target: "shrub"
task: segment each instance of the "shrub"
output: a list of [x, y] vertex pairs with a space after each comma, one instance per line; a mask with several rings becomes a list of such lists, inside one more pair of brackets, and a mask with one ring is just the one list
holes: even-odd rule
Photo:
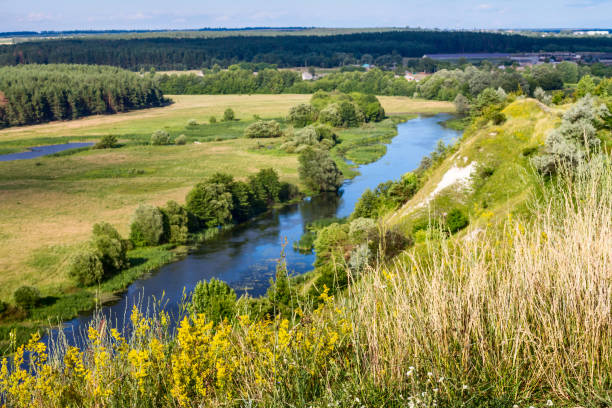
[[163, 236], [164, 236], [164, 227], [163, 216], [160, 210], [156, 207], [148, 205], [140, 205], [136, 210], [132, 218], [130, 229], [130, 238], [135, 246], [154, 246], [160, 244]]
[[303, 103], [298, 105], [291, 108], [289, 113], [288, 120], [293, 126], [297, 128], [301, 128], [313, 123], [317, 120], [318, 113], [316, 109], [312, 105]]
[[103, 267], [105, 275], [107, 276], [128, 267], [127, 252], [127, 245], [120, 235], [112, 225], [105, 222], [94, 224], [93, 231], [92, 242], [96, 250]]
[[235, 118], [235, 114], [233, 110], [234, 109], [228, 108], [224, 111], [223, 117], [223, 121], [233, 121]]
[[331, 191], [337, 191], [342, 184], [343, 180], [342, 174], [328, 152], [321, 150], [308, 148], [303, 151], [299, 158], [299, 166], [298, 170], [300, 178], [305, 185], [314, 192]]
[[371, 237], [373, 233], [376, 229], [375, 221], [369, 218], [355, 218], [349, 225], [349, 239], [352, 244], [360, 244], [365, 242]]
[[164, 225], [164, 235], [167, 241], [171, 243], [180, 244], [185, 243], [188, 238], [189, 217], [186, 209], [174, 201], [168, 201], [165, 207], [161, 208], [161, 211], [163, 215]]
[[233, 289], [226, 283], [213, 278], [209, 281], [199, 281], [193, 292], [191, 300], [187, 308], [191, 314], [204, 314], [207, 318], [211, 320], [216, 324], [227, 318], [232, 319], [235, 313], [236, 295]]
[[152, 134], [150, 143], [152, 144], [150, 145], [167, 145], [171, 144], [171, 139], [169, 133], [163, 130], [157, 130]]
[[197, 120], [195, 119], [191, 119], [187, 122], [187, 126], [194, 127], [192, 126], [197, 126], [198, 124]]
[[378, 253], [388, 259], [390, 259], [396, 256], [409, 246], [413, 244], [412, 238], [405, 235], [396, 227], [392, 227], [378, 232], [370, 243], [369, 246], [373, 254]]
[[183, 134], [179, 135], [175, 141], [175, 143], [178, 145], [185, 145], [187, 142], [187, 137]]
[[230, 185], [230, 190], [232, 197], [232, 207], [231, 211], [232, 219], [236, 222], [243, 222], [249, 219], [260, 211], [265, 210], [265, 203], [258, 203], [252, 188], [250, 184], [240, 181], [233, 181]]
[[233, 201], [232, 196], [227, 185], [208, 181], [199, 183], [188, 193], [186, 200], [186, 207], [188, 211], [195, 215], [198, 219], [200, 224], [208, 228], [212, 228], [232, 222], [232, 215]]
[[315, 266], [321, 266], [327, 262], [331, 262], [332, 257], [339, 262], [343, 262], [344, 248], [347, 244], [349, 240], [349, 234], [348, 236], [349, 227], [345, 224], [334, 223], [320, 230], [314, 243], [314, 247], [316, 254]]
[[355, 206], [355, 208], [351, 216], [353, 219], [360, 218], [376, 218], [378, 213], [378, 197], [372, 190], [368, 188], [362, 194]]
[[29, 286], [23, 286], [14, 291], [13, 295], [15, 303], [21, 308], [26, 310], [31, 309], [37, 305], [40, 300], [40, 292], [36, 288]]
[[116, 136], [114, 135], [105, 135], [95, 144], [94, 148], [97, 149], [102, 149], [113, 148], [117, 146], [118, 141]]
[[104, 276], [104, 268], [99, 256], [94, 250], [83, 250], [73, 255], [69, 262], [68, 275], [74, 280], [78, 286], [90, 286], [101, 282]]
[[552, 96], [548, 95], [541, 87], [537, 87], [534, 92], [534, 96], [537, 100], [546, 105], [550, 105], [552, 102]]
[[209, 120], [209, 124], [215, 124], [217, 121], [216, 117], [214, 116], [210, 116]]
[[450, 232], [452, 234], [453, 234], [464, 228], [469, 224], [469, 220], [467, 216], [459, 209], [452, 209], [448, 214], [445, 221], [446, 227]]
[[271, 121], [258, 121], [249, 125], [244, 132], [244, 136], [248, 138], [274, 138], [282, 136], [281, 128], [278, 122], [273, 120]]
[[371, 251], [367, 243], [363, 243], [354, 248], [351, 252], [348, 264], [352, 272], [356, 274], [360, 274], [368, 266], [371, 259]]

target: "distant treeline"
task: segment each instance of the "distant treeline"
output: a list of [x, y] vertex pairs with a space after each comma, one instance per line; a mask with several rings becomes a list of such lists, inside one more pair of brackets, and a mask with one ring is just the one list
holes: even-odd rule
[[55, 65], [34, 65], [0, 68], [0, 127], [5, 126], [29, 124], [55, 120], [73, 119], [87, 115], [113, 113], [162, 105], [164, 101], [162, 92], [153, 80], [125, 70], [114, 67], [98, 66], [54, 64]]
[[395, 32], [361, 33], [346, 35], [316, 36], [240, 36], [216, 38], [157, 38], [135, 39], [69, 39], [28, 42], [0, 47], [0, 65], [64, 63], [111, 65], [133, 70], [154, 68], [168, 70], [211, 67], [217, 64], [224, 67], [240, 62], [263, 62], [276, 64], [280, 67], [303, 66], [334, 67], [361, 61], [380, 64], [377, 59], [399, 63], [403, 57], [419, 58], [428, 53], [490, 52], [585, 51], [612, 52], [612, 38], [543, 38], [515, 35], [469, 32], [421, 31], [397, 31]]
[[162, 75], [158, 77], [159, 85], [165, 94], [242, 94], [261, 93], [268, 94], [291, 93], [313, 93], [320, 90], [327, 91], [338, 90], [345, 93], [358, 92], [367, 94], [412, 96], [416, 89], [416, 83], [408, 81], [402, 77], [396, 77], [393, 72], [385, 72], [379, 69], [373, 69], [367, 72], [344, 72], [331, 74], [315, 81], [303, 81], [299, 72], [286, 70], [266, 69], [255, 73], [249, 70], [232, 66], [229, 70], [210, 73], [203, 76], [191, 75]]

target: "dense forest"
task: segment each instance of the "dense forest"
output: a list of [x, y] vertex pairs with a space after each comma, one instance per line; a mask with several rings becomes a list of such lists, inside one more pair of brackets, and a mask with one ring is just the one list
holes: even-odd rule
[[164, 101], [163, 94], [153, 80], [115, 67], [55, 64], [53, 65], [35, 65], [0, 68], [0, 127], [37, 123], [53, 120], [73, 119], [93, 114], [113, 113], [162, 105]]
[[135, 70], [142, 68], [173, 69], [191, 69], [218, 65], [226, 67], [241, 61], [250, 62], [264, 62], [276, 64], [280, 67], [303, 66], [336, 67], [360, 61], [378, 64], [393, 61], [399, 62], [404, 57], [420, 57], [429, 53], [480, 52], [584, 51], [612, 52], [612, 38], [542, 38], [514, 35], [468, 32], [422, 31], [398, 31], [390, 32], [324, 36], [280, 36], [204, 38], [93, 39], [68, 39], [28, 42], [0, 47], [0, 65], [67, 63], [110, 65]]

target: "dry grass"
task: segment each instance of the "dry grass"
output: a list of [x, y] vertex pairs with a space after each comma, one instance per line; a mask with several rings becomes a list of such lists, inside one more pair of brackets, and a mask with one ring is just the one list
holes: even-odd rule
[[[612, 401], [612, 169], [599, 163], [544, 194], [544, 199], [534, 210], [534, 218], [528, 222], [508, 220], [504, 227], [483, 232], [474, 239], [464, 238], [459, 241], [432, 242], [420, 251], [411, 253], [389, 268], [376, 269], [352, 289], [345, 301], [359, 334], [357, 338], [360, 363], [369, 370], [370, 378], [387, 387], [400, 387], [408, 381], [406, 374], [410, 366], [415, 366], [414, 375], [437, 386], [451, 401], [460, 399], [465, 384], [471, 396], [501, 402], [503, 406], [551, 399], [573, 406], [580, 404], [608, 406]], [[437, 378], [446, 377], [445, 384], [437, 384]]]

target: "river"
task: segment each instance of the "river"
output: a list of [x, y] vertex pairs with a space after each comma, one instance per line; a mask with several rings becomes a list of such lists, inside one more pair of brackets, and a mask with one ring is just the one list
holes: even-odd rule
[[[166, 310], [176, 315], [184, 290], [191, 291], [198, 281], [214, 277], [226, 282], [235, 289], [238, 295], [248, 292], [252, 297], [265, 294], [270, 278], [274, 276], [282, 245], [286, 241], [286, 261], [290, 273], [299, 274], [311, 270], [315, 254], [303, 254], [293, 250], [292, 243], [299, 239], [308, 223], [315, 220], [334, 216], [343, 217], [350, 215], [358, 199], [367, 188], [374, 189], [379, 183], [400, 178], [403, 174], [416, 168], [423, 157], [433, 151], [439, 139], [448, 144], [462, 133], [442, 127], [439, 123], [449, 118], [445, 113], [436, 116], [420, 117], [398, 125], [398, 134], [387, 147], [387, 153], [376, 162], [358, 167], [360, 175], [344, 182], [339, 195], [327, 194], [304, 200], [298, 204], [283, 207], [251, 221], [224, 232], [214, 239], [207, 242], [179, 261], [166, 265], [151, 275], [138, 280], [129, 286], [118, 301], [102, 308], [102, 312], [114, 327], [124, 327], [123, 323], [134, 304], [147, 305], [149, 300], [164, 298]], [[91, 311], [65, 323], [64, 330], [69, 343], [78, 343], [92, 316]]]

